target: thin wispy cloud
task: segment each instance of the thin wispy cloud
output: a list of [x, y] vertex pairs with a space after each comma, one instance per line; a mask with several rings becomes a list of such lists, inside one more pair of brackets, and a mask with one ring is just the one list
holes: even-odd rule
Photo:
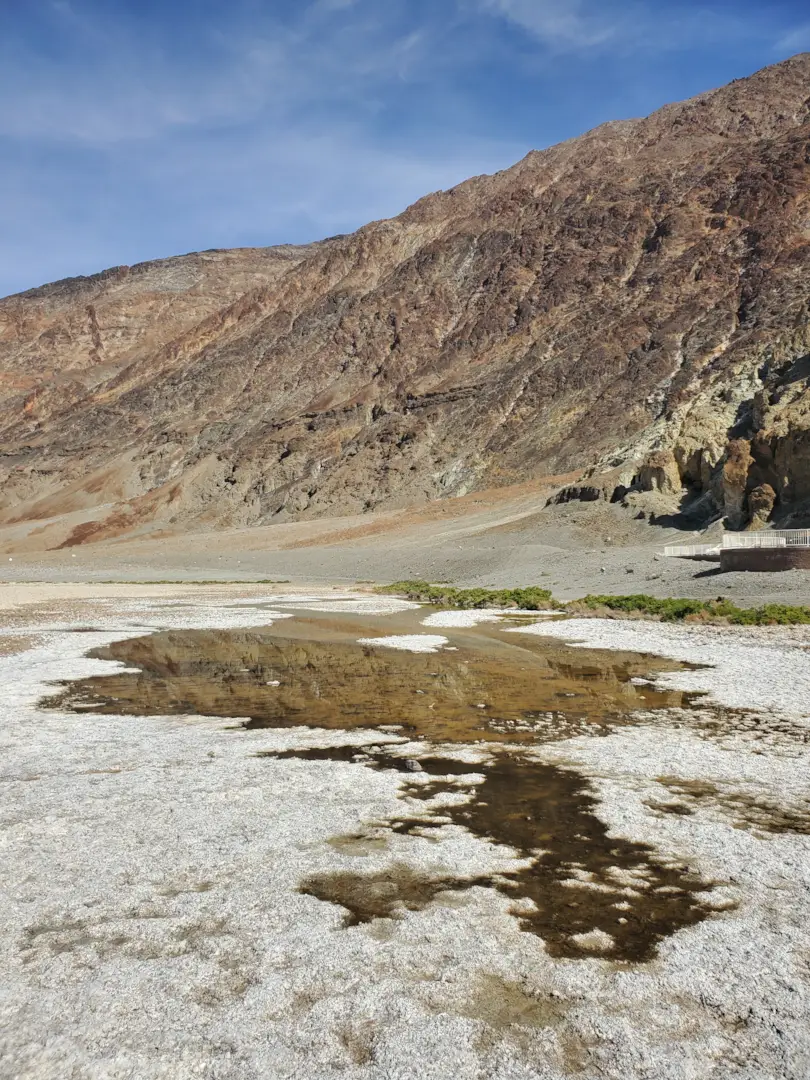
[[779, 52], [793, 53], [810, 50], [810, 21], [793, 29], [778, 40], [776, 47]]
[[738, 4], [732, 17], [724, 4], [669, 2], [662, 0], [479, 0], [479, 8], [483, 13], [500, 18], [524, 31], [552, 52], [596, 52], [630, 53], [642, 50], [658, 54], [714, 44], [727, 47], [747, 41], [771, 42], [777, 51], [801, 47], [810, 33], [810, 24], [792, 28], [780, 36], [778, 26], [792, 17], [792, 3], [785, 5], [781, 19], [765, 6]]
[[805, 0], [782, 0], [764, 16], [759, 0], [729, 0], [247, 0], [27, 0], [0, 10], [0, 294], [119, 263], [207, 247], [308, 241], [395, 213], [431, 190], [448, 187], [471, 175], [507, 167], [529, 150], [572, 136], [604, 120], [638, 114], [737, 77], [804, 46], [808, 29]]
[[23, 42], [7, 39], [0, 47], [0, 104], [14, 105], [0, 110], [0, 135], [102, 144], [151, 138], [177, 127], [250, 123], [260, 118], [291, 116], [315, 108], [332, 114], [347, 105], [362, 112], [374, 112], [376, 97], [392, 84], [415, 75], [422, 65], [435, 65], [437, 57], [428, 55], [429, 37], [424, 27], [402, 27], [393, 3], [386, 18], [377, 6], [357, 0], [318, 0], [293, 19], [281, 20], [266, 14], [246, 21], [238, 16], [200, 36], [198, 58], [178, 57], [174, 50], [155, 46], [130, 19], [111, 19], [99, 8], [91, 19], [88, 9], [68, 5], [65, 0], [49, 0], [60, 17], [67, 12], [62, 54], [57, 59]]
[[609, 42], [621, 32], [622, 19], [605, 13], [606, 5], [602, 5], [601, 10], [588, 10], [580, 0], [482, 0], [482, 11], [501, 16], [528, 31], [544, 43], [556, 48], [589, 48]]

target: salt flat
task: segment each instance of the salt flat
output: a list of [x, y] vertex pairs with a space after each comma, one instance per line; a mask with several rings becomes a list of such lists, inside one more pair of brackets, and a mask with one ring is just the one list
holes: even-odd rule
[[[352, 762], [256, 756], [325, 747], [388, 747], [406, 758], [445, 753], [474, 764], [501, 750], [480, 744], [428, 747], [395, 731], [327, 731], [304, 727], [246, 730], [219, 717], [122, 715], [37, 709], [54, 682], [113, 672], [117, 665], [83, 655], [94, 647], [161, 628], [292, 626], [308, 607], [328, 607], [322, 594], [290, 603], [271, 589], [106, 589], [89, 586], [80, 597], [52, 594], [6, 612], [4, 633], [10, 640], [26, 635], [27, 648], [0, 656], [0, 816], [1, 904], [0, 1077], [26, 1080], [322, 1078], [556, 1080], [561, 1077], [803, 1079], [810, 1073], [810, 858], [810, 773], [807, 630], [723, 630], [590, 621], [544, 624], [537, 630], [605, 648], [654, 652], [716, 667], [654, 675], [654, 679], [714, 695], [692, 709], [651, 710], [604, 737], [565, 735], [522, 750], [539, 763], [573, 770], [590, 780], [599, 817], [615, 838], [651, 844], [662, 860], [684, 864], [712, 885], [710, 915], [664, 939], [650, 962], [553, 957], [542, 937], [522, 930], [508, 896], [488, 886], [441, 892], [420, 909], [346, 928], [344, 908], [298, 891], [312, 875], [410, 873], [428, 878], [489, 876], [524, 865], [510, 847], [490, 842], [456, 823], [404, 834], [385, 825], [404, 813], [426, 817], [432, 804], [404, 797], [406, 774]], [[439, 623], [463, 662], [466, 632], [449, 619]], [[373, 616], [384, 639], [395, 603]], [[469, 798], [463, 789], [438, 796], [449, 806]], [[584, 870], [579, 876], [582, 889], [600, 887]], [[342, 607], [364, 602], [327, 594]]]

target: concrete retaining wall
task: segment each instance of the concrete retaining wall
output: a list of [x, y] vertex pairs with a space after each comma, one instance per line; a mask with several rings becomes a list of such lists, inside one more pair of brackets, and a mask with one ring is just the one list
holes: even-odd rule
[[776, 572], [794, 569], [810, 569], [810, 547], [783, 547], [779, 548], [725, 548], [720, 551], [721, 571], [743, 571]]

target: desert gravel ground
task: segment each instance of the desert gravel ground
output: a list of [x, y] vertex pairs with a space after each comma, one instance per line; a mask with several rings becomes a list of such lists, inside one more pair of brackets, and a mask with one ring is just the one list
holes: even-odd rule
[[[402, 774], [340, 762], [261, 759], [259, 751], [398, 741], [396, 734], [303, 729], [235, 731], [220, 719], [70, 714], [35, 707], [54, 681], [114, 670], [112, 664], [83, 656], [93, 646], [167, 626], [254, 627], [307, 608], [366, 606], [385, 638], [388, 601], [297, 595], [297, 605], [265, 588], [130, 588], [37, 586], [5, 596], [2, 635], [19, 644], [1, 656], [0, 857], [0, 1077], [17, 1080], [274, 1080], [278, 1078], [559, 1080], [562, 1076], [622, 1080], [804, 1080], [810, 1073], [810, 706], [810, 633], [806, 630], [724, 630], [582, 620], [538, 626], [537, 631], [610, 648], [641, 649], [713, 666], [659, 677], [709, 695], [698, 709], [646, 714], [605, 738], [575, 737], [536, 746], [537, 763], [556, 763], [589, 776], [598, 798], [597, 813], [614, 836], [650, 842], [663, 858], [686, 863], [714, 883], [715, 915], [666, 939], [650, 963], [552, 958], [539, 937], [521, 931], [505, 897], [487, 887], [440, 895], [423, 910], [345, 929], [342, 909], [296, 891], [306, 875], [338, 870], [376, 872], [401, 863], [426, 874], [475, 876], [515, 867], [514, 853], [450, 824], [423, 836], [385, 833], [368, 845], [333, 843], [402, 813]], [[458, 648], [453, 617], [437, 633]], [[399, 744], [399, 753], [425, 754], [425, 745]], [[477, 762], [481, 746], [452, 749]], [[685, 813], [664, 812], [677, 799]]]
[[297, 587], [351, 586], [418, 578], [467, 586], [509, 587], [536, 584], [549, 588], [561, 600], [593, 593], [643, 593], [711, 599], [722, 594], [743, 605], [778, 602], [810, 604], [810, 570], [775, 573], [720, 573], [716, 564], [660, 557], [665, 545], [717, 541], [717, 530], [708, 537], [681, 529], [637, 521], [622, 507], [600, 503], [544, 507], [545, 496], [494, 503], [481, 496], [430, 504], [425, 509], [192, 534], [131, 538], [58, 550], [38, 548], [37, 523], [0, 527], [0, 584], [34, 582], [274, 581]]

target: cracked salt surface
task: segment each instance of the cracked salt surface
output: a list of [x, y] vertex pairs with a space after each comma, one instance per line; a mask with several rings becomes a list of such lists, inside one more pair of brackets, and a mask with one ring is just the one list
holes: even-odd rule
[[[520, 931], [504, 897], [484, 887], [438, 898], [424, 910], [342, 931], [342, 910], [296, 891], [304, 877], [343, 870], [375, 872], [403, 862], [418, 873], [484, 875], [514, 867], [512, 855], [452, 824], [423, 837], [384, 834], [384, 846], [333, 846], [334, 837], [354, 836], [402, 813], [402, 774], [373, 771], [351, 763], [259, 759], [257, 752], [369, 743], [369, 733], [298, 730], [225, 731], [221, 720], [76, 715], [35, 709], [50, 681], [112, 671], [111, 663], [83, 658], [84, 650], [142, 632], [116, 629], [132, 612], [108, 612], [98, 635], [42, 631], [42, 644], [20, 656], [0, 656], [0, 823], [1, 1077], [18, 1080], [189, 1080], [267, 1080], [284, 1077], [362, 1080], [561, 1080], [565, 1077], [677, 1080], [805, 1080], [810, 1073], [810, 933], [810, 839], [792, 832], [761, 838], [701, 808], [685, 817], [653, 811], [647, 803], [673, 796], [655, 777], [699, 777], [754, 787], [776, 799], [807, 794], [810, 748], [786, 733], [756, 755], [732, 734], [722, 744], [656, 718], [601, 739], [575, 738], [535, 749], [538, 760], [572, 766], [595, 778], [600, 815], [615, 835], [652, 843], [664, 856], [688, 861], [724, 885], [739, 910], [701, 922], [663, 942], [655, 963], [636, 965], [551, 959], [539, 938]], [[760, 650], [790, 658], [789, 671], [798, 676], [801, 636], [787, 639], [731, 631], [715, 637], [721, 695], [760, 701], [777, 701], [789, 712], [805, 712], [801, 677], [779, 692], [761, 686]], [[655, 628], [651, 651], [697, 650], [692, 628]], [[193, 626], [246, 626], [246, 614], [204, 603], [195, 609]], [[158, 612], [145, 606], [137, 611], [151, 625], [188, 625], [186, 612]], [[611, 638], [613, 648], [651, 648], [635, 623], [635, 637]], [[711, 671], [676, 674], [697, 680], [716, 693]], [[583, 627], [572, 623], [542, 629], [566, 638]], [[394, 743], [411, 752], [395, 735], [374, 734], [373, 744]]]
[[505, 632], [551, 636], [566, 640], [573, 646], [642, 652], [707, 666], [702, 669], [659, 674], [654, 681], [660, 685], [682, 690], [707, 692], [717, 703], [736, 709], [773, 709], [788, 715], [810, 716], [810, 658], [807, 633], [800, 627], [737, 628], [716, 626], [677, 626], [651, 622], [592, 619], [572, 619], [566, 621], [512, 628]]

